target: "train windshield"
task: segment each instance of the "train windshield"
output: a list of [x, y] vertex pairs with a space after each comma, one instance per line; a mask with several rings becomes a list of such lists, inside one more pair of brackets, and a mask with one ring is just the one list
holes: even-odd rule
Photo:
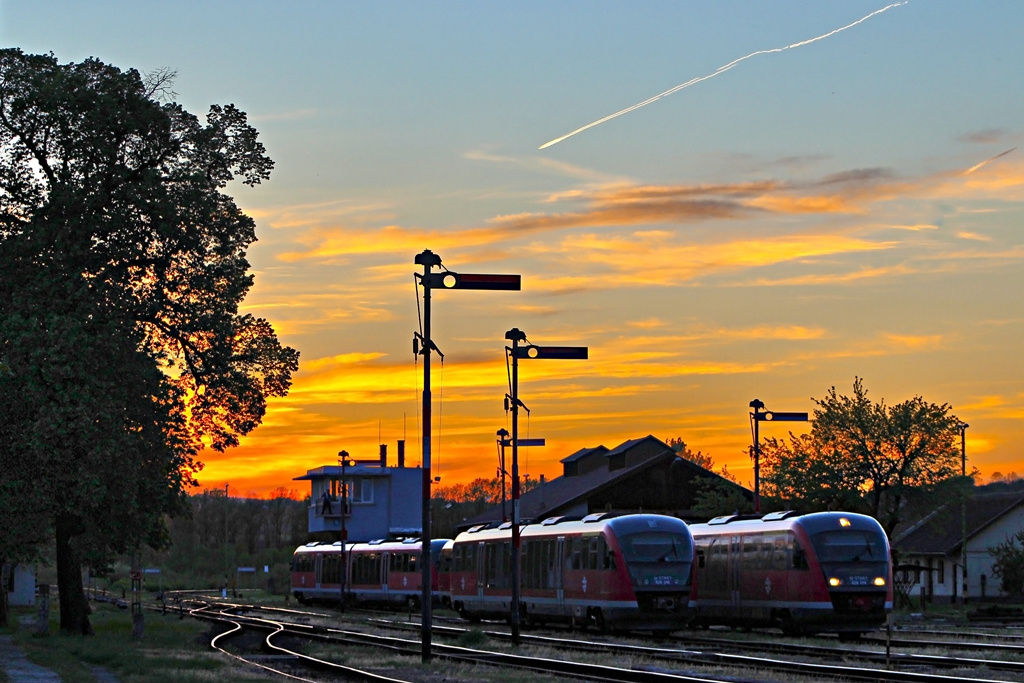
[[688, 563], [692, 561], [692, 548], [689, 538], [682, 534], [659, 531], [651, 531], [625, 535], [619, 539], [625, 563]]
[[820, 562], [883, 562], [888, 560], [884, 536], [876, 532], [859, 530], [822, 531], [811, 538]]

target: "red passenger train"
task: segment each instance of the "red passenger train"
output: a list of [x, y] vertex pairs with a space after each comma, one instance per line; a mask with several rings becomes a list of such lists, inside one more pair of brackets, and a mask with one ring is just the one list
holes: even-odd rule
[[[691, 617], [692, 577], [694, 558], [693, 540], [685, 523], [673, 517], [650, 514], [638, 514], [613, 517], [601, 512], [576, 521], [558, 517], [521, 527], [521, 616], [526, 623], [570, 622], [602, 628], [666, 631], [684, 627]], [[493, 618], [506, 619], [511, 617], [512, 567], [511, 523], [495, 528], [477, 527], [459, 535], [450, 546], [450, 574], [441, 581], [449, 586], [450, 606], [467, 619]]]
[[833, 632], [852, 637], [882, 627], [893, 605], [892, 568], [888, 539], [879, 523], [869, 516], [839, 512], [803, 514], [782, 511], [755, 518], [740, 516], [721, 517], [690, 527], [697, 549], [695, 624], [702, 625], [720, 624], [744, 627], [776, 626], [791, 634]]
[[[344, 594], [347, 602], [385, 604], [414, 607], [420, 604], [422, 583], [421, 544], [417, 538], [403, 541], [375, 541], [347, 545], [347, 571]], [[291, 579], [291, 590], [296, 599], [303, 603], [318, 601], [338, 602], [342, 596], [341, 571], [346, 564], [342, 556], [340, 541], [333, 543], [310, 543], [297, 548], [293, 556]], [[432, 563], [432, 596], [438, 597], [438, 567], [442, 548], [448, 539], [433, 539], [430, 544], [430, 559]]]

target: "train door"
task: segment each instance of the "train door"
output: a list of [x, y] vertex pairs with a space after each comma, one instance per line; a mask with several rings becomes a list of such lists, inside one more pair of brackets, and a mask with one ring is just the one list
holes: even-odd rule
[[381, 587], [381, 596], [384, 601], [389, 600], [389, 587], [388, 583], [389, 579], [389, 567], [392, 553], [388, 552], [382, 552], [380, 555], [380, 567], [379, 580]]
[[739, 612], [742, 608], [742, 597], [740, 581], [742, 554], [742, 537], [739, 535], [733, 535], [730, 539], [729, 563], [728, 578], [729, 589], [731, 598], [730, 603], [734, 611]]
[[477, 593], [476, 597], [477, 603], [482, 610], [485, 604], [484, 591], [486, 583], [485, 575], [486, 569], [486, 544], [483, 542], [478, 542], [476, 550], [476, 587]]
[[564, 590], [564, 582], [565, 556], [566, 545], [564, 536], [557, 536], [555, 552], [555, 579], [554, 584], [557, 613], [565, 613]]
[[315, 556], [314, 568], [315, 582], [315, 588], [318, 592], [321, 590], [322, 574], [322, 567], [324, 555], [318, 552]]

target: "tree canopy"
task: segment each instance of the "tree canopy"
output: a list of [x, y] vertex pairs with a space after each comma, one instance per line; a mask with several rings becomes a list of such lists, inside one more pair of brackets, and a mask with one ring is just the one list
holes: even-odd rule
[[175, 103], [162, 101], [168, 85], [167, 71], [147, 80], [135, 70], [124, 71], [95, 59], [61, 65], [53, 55], [27, 55], [16, 49], [0, 49], [0, 361], [5, 369], [0, 375], [0, 496], [0, 527], [14, 521], [11, 515], [42, 514], [56, 535], [62, 631], [89, 633], [79, 570], [82, 561], [101, 562], [106, 555], [146, 543], [157, 547], [167, 541], [163, 515], [181, 512], [205, 441], [219, 451], [235, 445], [262, 421], [268, 397], [287, 394], [299, 354], [279, 342], [270, 323], [237, 310], [253, 282], [245, 252], [255, 238], [255, 224], [224, 191], [233, 179], [251, 187], [268, 178], [273, 165], [244, 113], [232, 105], [211, 106], [204, 123]]
[[803, 435], [789, 434], [789, 442], [769, 437], [761, 446], [762, 479], [765, 495], [798, 507], [814, 510], [829, 509], [862, 512], [874, 516], [890, 534], [900, 520], [900, 511], [908, 493], [925, 491], [960, 474], [961, 456], [958, 444], [961, 421], [952, 413], [950, 405], [929, 403], [919, 396], [892, 406], [870, 400], [860, 378], [855, 378], [852, 396], [839, 395], [833, 386], [823, 399], [816, 399], [811, 432]]
[[740, 486], [736, 477], [723, 465], [721, 469], [716, 471], [713, 457], [698, 450], [695, 454], [681, 437], [674, 437], [664, 441], [681, 457], [692, 462], [705, 469], [719, 475], [722, 478], [701, 478], [694, 481], [694, 503], [691, 511], [698, 517], [712, 518], [722, 515], [748, 513], [753, 511], [752, 497]]

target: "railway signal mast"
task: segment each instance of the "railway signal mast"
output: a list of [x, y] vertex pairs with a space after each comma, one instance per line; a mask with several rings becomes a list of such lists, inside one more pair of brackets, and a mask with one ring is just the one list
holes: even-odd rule
[[795, 422], [808, 422], [808, 412], [798, 412], [762, 411], [766, 405], [758, 399], [754, 399], [748, 405], [754, 412], [750, 414], [753, 432], [753, 444], [752, 453], [754, 461], [754, 513], [760, 513], [760, 458], [759, 435], [759, 423], [763, 421], [772, 422], [780, 422], [784, 421]]
[[518, 439], [518, 422], [519, 408], [524, 406], [518, 397], [518, 360], [523, 359], [573, 359], [584, 360], [588, 359], [588, 347], [564, 347], [528, 345], [520, 347], [520, 343], [527, 341], [525, 334], [516, 327], [505, 333], [505, 339], [511, 341], [511, 347], [506, 347], [506, 352], [512, 364], [510, 395], [506, 397], [512, 413], [512, 433], [510, 443], [512, 450], [511, 494], [512, 504], [511, 536], [512, 540], [512, 592], [510, 621], [513, 646], [519, 646], [520, 640], [521, 568], [520, 563], [520, 495], [518, 457], [518, 446], [544, 445], [544, 440]]
[[[433, 342], [431, 336], [431, 292], [435, 289], [463, 289], [517, 291], [521, 290], [521, 276], [504, 274], [467, 274], [448, 271], [442, 264], [440, 257], [428, 249], [415, 256], [414, 264], [423, 266], [423, 274], [414, 273], [414, 277], [423, 288], [423, 307], [422, 330], [415, 335], [413, 345], [415, 354], [423, 356], [424, 379], [422, 397], [423, 430], [422, 439], [422, 533], [421, 537], [422, 559], [422, 579], [421, 596], [422, 620], [421, 631], [422, 661], [427, 664], [431, 659], [432, 598], [430, 550], [431, 532], [430, 518], [431, 482], [431, 421], [430, 359], [432, 350], [440, 352]], [[441, 272], [431, 272], [434, 267], [443, 268]]]

